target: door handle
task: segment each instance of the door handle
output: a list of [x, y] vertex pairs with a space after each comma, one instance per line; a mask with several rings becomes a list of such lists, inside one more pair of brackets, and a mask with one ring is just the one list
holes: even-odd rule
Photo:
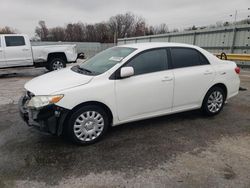
[[162, 81], [162, 82], [171, 81], [173, 80], [173, 77], [169, 77], [167, 76], [163, 78]]
[[22, 49], [22, 51], [29, 51], [29, 49]]
[[220, 75], [225, 75], [227, 73], [225, 72], [220, 72]]
[[209, 71], [205, 71], [204, 74], [205, 75], [209, 75], [213, 74], [213, 72], [208, 70]]

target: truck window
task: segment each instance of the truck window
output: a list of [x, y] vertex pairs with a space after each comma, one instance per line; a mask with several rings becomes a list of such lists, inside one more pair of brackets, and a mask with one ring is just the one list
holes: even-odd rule
[[5, 36], [6, 47], [17, 46], [23, 46], [25, 45], [25, 41], [23, 36]]

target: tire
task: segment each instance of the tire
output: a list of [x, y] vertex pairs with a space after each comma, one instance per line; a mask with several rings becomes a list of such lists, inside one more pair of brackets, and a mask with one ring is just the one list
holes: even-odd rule
[[226, 95], [223, 89], [219, 87], [215, 86], [217, 87], [212, 87], [207, 93], [203, 101], [202, 108], [203, 113], [208, 116], [213, 116], [218, 114], [223, 109], [225, 101]]
[[109, 126], [109, 121], [107, 113], [101, 107], [93, 105], [89, 105], [80, 108], [71, 115], [69, 119], [68, 124], [66, 131], [66, 133], [69, 139], [75, 143], [81, 145], [87, 145], [95, 143], [101, 139], [105, 134], [106, 133]]
[[50, 70], [48, 63], [45, 67], [49, 72]]
[[46, 67], [49, 71], [53, 71], [62, 69], [62, 68], [66, 67], [66, 63], [64, 59], [62, 58], [54, 58], [50, 59], [47, 66]]
[[78, 54], [77, 59], [85, 59], [85, 54], [82, 52]]

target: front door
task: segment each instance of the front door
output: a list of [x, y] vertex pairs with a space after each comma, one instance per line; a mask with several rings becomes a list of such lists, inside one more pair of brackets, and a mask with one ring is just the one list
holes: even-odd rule
[[168, 70], [167, 54], [166, 49], [156, 49], [144, 52], [131, 59], [125, 66], [129, 66], [134, 68], [135, 75], [129, 78], [115, 80], [115, 86], [116, 100], [118, 115], [120, 121], [126, 121], [134, 119], [138, 119], [148, 117], [165, 113], [170, 112], [172, 107], [173, 91], [173, 75], [172, 70]]

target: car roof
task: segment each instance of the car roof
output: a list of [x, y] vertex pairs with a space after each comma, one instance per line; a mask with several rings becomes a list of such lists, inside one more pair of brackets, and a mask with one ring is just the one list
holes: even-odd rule
[[158, 48], [173, 47], [183, 47], [192, 48], [197, 50], [202, 53], [202, 54], [206, 56], [206, 57], [212, 65], [213, 64], [220, 61], [216, 56], [205, 50], [197, 46], [188, 44], [180, 43], [162, 42], [147, 42], [143, 43], [136, 43], [121, 45], [118, 47], [125, 47], [138, 49], [136, 51], [138, 52], [150, 49]]
[[153, 48], [170, 47], [183, 47], [196, 48], [196, 49], [200, 47], [198, 47], [193, 45], [181, 43], [162, 42], [146, 42], [144, 43], [136, 43], [130, 44], [120, 45], [120, 47], [124, 47], [135, 48], [139, 50], [144, 50]]

